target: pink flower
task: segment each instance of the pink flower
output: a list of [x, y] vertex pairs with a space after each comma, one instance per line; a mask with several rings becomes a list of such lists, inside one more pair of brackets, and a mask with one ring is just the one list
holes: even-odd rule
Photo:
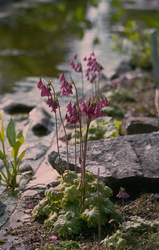
[[37, 84], [37, 86], [39, 89], [40, 91], [41, 89], [41, 95], [42, 97], [47, 96], [51, 96], [52, 95], [50, 86], [49, 82], [46, 81], [46, 83], [41, 80], [43, 79], [40, 78]]
[[48, 98], [47, 102], [46, 102], [48, 106], [52, 108], [51, 112], [57, 113], [56, 112], [57, 108], [59, 108], [59, 103], [57, 98], [54, 98], [54, 100], [51, 96], [51, 98]]
[[54, 244], [56, 244], [57, 238], [57, 236], [53, 236], [52, 235], [51, 240], [53, 243]]
[[40, 78], [37, 84], [37, 87], [41, 90], [43, 87], [43, 83], [41, 79], [42, 78]]
[[126, 193], [124, 188], [120, 188], [120, 190], [118, 194], [117, 195], [118, 198], [120, 198], [124, 199], [129, 198], [129, 194]]
[[96, 79], [97, 80], [99, 77], [99, 73], [104, 69], [101, 64], [98, 63], [95, 57], [95, 53], [94, 55], [93, 51], [87, 59], [86, 57], [82, 60], [87, 61], [87, 67], [88, 65], [86, 72], [86, 76], [85, 74], [87, 81], [89, 81], [90, 83], [94, 83]]
[[82, 71], [82, 64], [79, 62], [78, 57], [77, 55], [74, 55], [73, 59], [74, 57], [74, 61], [72, 61], [71, 60], [70, 65], [72, 69], [72, 70], [78, 73], [81, 73]]
[[72, 89], [72, 85], [73, 81], [70, 75], [69, 74], [65, 76], [63, 73], [59, 78], [59, 79], [62, 83], [60, 87], [61, 90], [62, 88], [61, 95], [65, 96], [63, 95], [68, 95], [73, 94]]
[[56, 113], [56, 111], [59, 106], [58, 100], [55, 96], [55, 93], [54, 95], [52, 90], [51, 92], [51, 86], [53, 91], [53, 87], [51, 81], [46, 81], [48, 80], [42, 79], [40, 77], [40, 79], [37, 84], [37, 86], [41, 91], [41, 95], [42, 97], [46, 97], [47, 96], [48, 98], [46, 102], [47, 105], [53, 109], [50, 111]]
[[80, 105], [81, 113], [82, 114], [86, 115], [86, 119], [91, 120], [97, 118], [106, 116], [106, 114], [102, 109], [103, 107], [107, 107], [109, 104], [109, 102], [101, 96], [99, 100], [99, 96], [96, 96], [92, 98], [89, 98], [89, 100], [81, 103]]
[[79, 122], [79, 109], [77, 105], [77, 103], [73, 103], [75, 104], [73, 106], [71, 102], [67, 105], [67, 112], [65, 118], [66, 119], [68, 123], [75, 124]]

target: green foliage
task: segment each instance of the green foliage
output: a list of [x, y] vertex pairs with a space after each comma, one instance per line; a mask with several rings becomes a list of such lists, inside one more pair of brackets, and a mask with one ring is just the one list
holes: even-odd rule
[[[113, 138], [119, 135], [120, 128], [120, 124], [122, 124], [118, 121], [113, 121], [111, 117], [104, 117], [93, 120], [92, 122], [91, 122], [88, 133], [88, 141], [104, 139], [105, 138]], [[75, 141], [75, 135], [76, 137], [76, 143], [80, 143], [80, 133], [79, 129], [76, 129], [76, 134], [74, 130], [71, 135], [71, 140], [69, 141], [70, 145], [74, 145]], [[86, 128], [84, 125], [82, 128], [82, 134], [85, 141], [86, 133]], [[108, 108], [107, 106], [106, 113]]]
[[14, 189], [19, 186], [19, 182], [17, 182], [17, 177], [19, 170], [19, 168], [21, 161], [25, 155], [26, 150], [22, 151], [19, 155], [19, 150], [22, 145], [24, 142], [24, 137], [22, 131], [18, 132], [17, 134], [16, 130], [15, 121], [11, 118], [7, 126], [6, 133], [7, 138], [10, 146], [11, 146], [12, 150], [11, 151], [11, 155], [9, 158], [7, 155], [4, 142], [5, 142], [5, 136], [2, 115], [0, 114], [1, 123], [0, 136], [0, 140], [2, 144], [2, 150], [0, 150], [0, 158], [3, 162], [5, 167], [6, 172], [4, 172], [1, 168], [0, 171], [0, 183], [5, 186]]
[[64, 241], [59, 242], [58, 246], [56, 246], [56, 250], [75, 250], [79, 249], [79, 243], [75, 241], [71, 240], [68, 241], [68, 240]]
[[[129, 246], [133, 247], [133, 249], [146, 249], [154, 249], [154, 247], [158, 247], [159, 245], [159, 237], [158, 232], [159, 222], [157, 221], [148, 221], [139, 217], [135, 216], [133, 216], [130, 221], [123, 222], [122, 225], [121, 230], [117, 230], [115, 234], [106, 237], [101, 243], [102, 246], [106, 246], [110, 248], [111, 249], [129, 249]], [[146, 247], [149, 246], [149, 248]]]
[[117, 230], [117, 232], [111, 236], [106, 237], [101, 243], [102, 246], [107, 246], [113, 249], [115, 249], [115, 247], [118, 249], [122, 249], [126, 246], [127, 242], [126, 238], [127, 238], [128, 235], [123, 233], [119, 230]]
[[143, 29], [141, 33], [141, 31], [136, 21], [128, 21], [124, 28], [123, 32], [117, 35], [113, 35], [114, 45], [112, 46], [114, 50], [120, 52], [128, 54], [132, 56], [134, 66], [146, 69], [152, 67], [151, 43], [150, 40], [151, 39], [150, 34], [150, 29]]
[[[74, 171], [69, 171], [69, 182], [67, 182], [67, 173], [65, 172], [63, 176], [60, 180], [60, 184], [56, 187], [50, 189], [45, 192], [45, 198], [32, 210], [32, 215], [37, 218], [43, 217], [47, 217], [44, 223], [47, 228], [52, 228], [54, 232], [61, 236], [66, 237], [69, 235], [75, 235], [80, 233], [85, 225], [90, 228], [98, 228], [98, 219], [99, 209], [97, 205], [98, 203], [98, 196], [100, 200], [101, 225], [106, 225], [109, 221], [109, 219], [114, 219], [121, 220], [121, 215], [116, 211], [115, 207], [109, 198], [112, 196], [112, 190], [108, 187], [102, 182], [98, 182], [91, 173], [86, 172], [86, 188], [84, 205], [82, 207], [82, 194], [81, 175], [80, 173], [76, 175]], [[99, 187], [99, 194], [97, 191], [97, 184]]]

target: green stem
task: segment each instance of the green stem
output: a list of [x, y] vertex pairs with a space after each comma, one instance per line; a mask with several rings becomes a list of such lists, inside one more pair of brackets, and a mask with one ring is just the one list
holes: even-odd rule
[[86, 135], [84, 145], [83, 157], [82, 164], [82, 181], [83, 197], [83, 205], [84, 205], [85, 189], [85, 172], [86, 158], [87, 150], [88, 134], [89, 128], [91, 120], [87, 120]]
[[[56, 138], [57, 148], [59, 160], [59, 168], [61, 168], [61, 160], [59, 148], [58, 135], [57, 121], [57, 115], [55, 111], [55, 119], [56, 133]], [[63, 175], [63, 171], [61, 171], [62, 177]]]
[[62, 125], [64, 130], [66, 143], [67, 157], [67, 182], [69, 182], [69, 158], [68, 143], [67, 136], [65, 127], [63, 121], [60, 109], [60, 105], [59, 108], [59, 113]]
[[100, 250], [101, 235], [101, 216], [100, 205], [100, 201], [99, 186], [99, 180], [100, 170], [98, 167], [98, 180], [97, 185], [98, 199], [98, 244], [99, 250]]
[[6, 155], [4, 142], [2, 141], [3, 152], [4, 156], [4, 160], [3, 160], [7, 173], [7, 174], [9, 180], [11, 175], [9, 169], [9, 165]]
[[82, 98], [84, 98], [84, 87], [83, 74], [83, 69], [81, 73], [82, 83]]
[[[82, 131], [81, 116], [80, 112], [79, 115], [79, 122], [80, 136], [80, 156], [83, 155], [83, 146]], [[79, 111], [80, 109], [79, 105], [78, 94], [77, 89], [75, 84], [73, 83], [75, 89], [77, 104]]]
[[76, 147], [77, 149], [76, 144], [76, 122], [75, 125], [75, 169], [76, 179], [77, 177], [77, 160]]

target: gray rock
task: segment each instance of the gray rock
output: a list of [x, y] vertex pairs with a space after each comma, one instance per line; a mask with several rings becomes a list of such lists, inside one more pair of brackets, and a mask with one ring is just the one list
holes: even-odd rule
[[47, 151], [48, 147], [42, 144], [38, 143], [35, 144], [31, 145], [30, 145], [26, 152], [25, 156], [25, 160], [36, 160], [40, 158], [45, 155], [46, 151]]
[[113, 80], [117, 78], [121, 75], [132, 70], [132, 68], [129, 61], [122, 61], [119, 65], [115, 70], [114, 74], [110, 77], [110, 80]]
[[6, 207], [7, 206], [0, 201], [0, 216], [4, 214]]
[[33, 172], [33, 167], [32, 169], [31, 165], [27, 164], [23, 164], [25, 165], [21, 165], [19, 169], [19, 172], [22, 173], [30, 171]]
[[1, 109], [5, 110], [3, 111], [9, 114], [22, 113], [29, 113], [35, 106], [20, 102], [15, 101], [15, 100], [10, 99], [6, 101], [0, 105], [0, 109]]
[[52, 116], [42, 107], [35, 107], [30, 113], [30, 118], [33, 122], [32, 123], [32, 129], [34, 133], [34, 134], [39, 135], [45, 135], [51, 132], [53, 129], [54, 122], [52, 120]]
[[[120, 187], [126, 188], [127, 192], [132, 195], [141, 192], [152, 192], [154, 193], [159, 192], [159, 133], [157, 132], [155, 133], [124, 136], [119, 137], [112, 139], [108, 139], [88, 142], [87, 156], [86, 165], [86, 170], [92, 172], [97, 178], [98, 174], [98, 167], [100, 171], [100, 179], [113, 189], [114, 193], [118, 192]], [[71, 146], [69, 149], [69, 155], [70, 169], [74, 170], [74, 147]], [[66, 147], [61, 147], [60, 151], [62, 162], [66, 170]], [[51, 161], [51, 153], [48, 158], [50, 163], [58, 172], [58, 156], [55, 161]], [[79, 156], [79, 147], [77, 147], [77, 156]], [[77, 160], [78, 170], [80, 170], [80, 166]], [[54, 159], [56, 154], [53, 154]]]
[[141, 117], [125, 116], [125, 117], [122, 122], [121, 129], [121, 134], [124, 135], [139, 134], [146, 133], [157, 132], [159, 127], [159, 120], [157, 118]]

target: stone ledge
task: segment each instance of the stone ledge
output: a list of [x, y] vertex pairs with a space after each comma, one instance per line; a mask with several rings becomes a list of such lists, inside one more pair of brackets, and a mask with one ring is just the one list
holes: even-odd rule
[[[143, 134], [123, 136], [112, 139], [108, 139], [88, 142], [87, 156], [86, 165], [86, 170], [92, 172], [96, 177], [98, 172], [98, 167], [100, 170], [100, 179], [108, 185], [117, 193], [120, 187], [120, 186], [125, 187], [129, 193], [148, 192], [159, 192], [159, 132], [154, 132], [149, 134]], [[48, 155], [48, 160], [53, 167], [58, 171], [58, 160], [57, 153], [54, 151]], [[74, 170], [74, 147], [70, 145], [69, 150], [69, 155], [70, 169]], [[63, 163], [66, 169], [66, 163], [67, 159], [66, 154], [66, 147], [61, 147], [60, 152]], [[77, 159], [78, 172], [80, 170], [80, 166]], [[77, 145], [77, 156], [79, 156], [79, 148]]]

